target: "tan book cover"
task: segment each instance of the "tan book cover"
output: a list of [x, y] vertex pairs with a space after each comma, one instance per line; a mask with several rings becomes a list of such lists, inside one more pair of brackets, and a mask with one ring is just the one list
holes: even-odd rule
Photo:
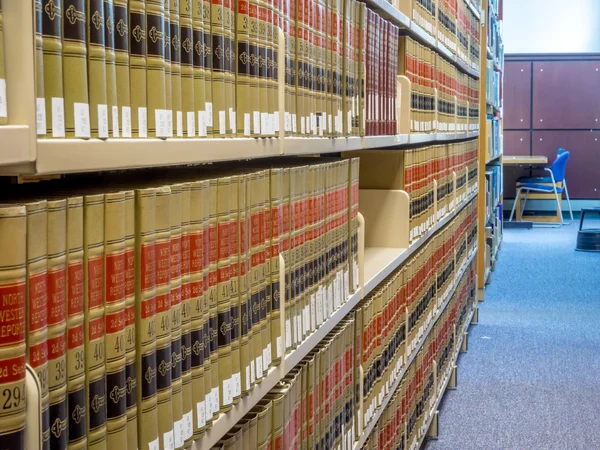
[[258, 86], [254, 78], [251, 73], [251, 68], [252, 64], [251, 59], [252, 53], [250, 39], [250, 20], [253, 20], [256, 25], [256, 18], [250, 19], [249, 0], [237, 0], [234, 2], [235, 12], [235, 41], [234, 52], [235, 58], [233, 62], [232, 67], [235, 72], [235, 94], [236, 110], [237, 114], [236, 119], [236, 131], [238, 136], [249, 136], [253, 135], [251, 124], [253, 104], [252, 99], [253, 93]]
[[[260, 74], [260, 69], [261, 41], [259, 38], [259, 9], [257, 0], [248, 0], [248, 46], [248, 66], [251, 79], [251, 89], [248, 94], [250, 112], [251, 116], [251, 135], [254, 137], [261, 135], [261, 96], [263, 93], [264, 83], [261, 79]], [[243, 53], [238, 49], [238, 73], [239, 71], [239, 58]]]
[[220, 399], [222, 394], [220, 394], [219, 349], [218, 332], [219, 328], [218, 321], [218, 224], [218, 180], [213, 178], [209, 180], [208, 199], [208, 252], [209, 260], [208, 293], [209, 329], [210, 368], [210, 395], [208, 405], [214, 420], [218, 416], [220, 405]]
[[140, 381], [137, 389], [138, 423], [138, 448], [147, 448], [150, 444], [157, 445], [159, 440], [157, 406], [157, 360], [156, 356], [157, 338], [156, 267], [157, 262], [156, 235], [156, 202], [157, 188], [135, 190], [135, 306], [136, 358], [136, 379]]
[[170, 212], [169, 216], [170, 224], [170, 302], [171, 348], [170, 352], [171, 360], [171, 380], [174, 435], [175, 449], [183, 448], [184, 439], [182, 439], [183, 427], [182, 371], [182, 355], [181, 351], [182, 321], [182, 184], [175, 184], [170, 186], [171, 191], [170, 200]]
[[211, 136], [216, 125], [213, 121], [213, 96], [212, 81], [213, 59], [213, 55], [216, 48], [212, 33], [212, 0], [203, 0], [202, 9], [203, 24], [204, 28], [202, 53], [204, 60], [203, 66], [205, 70], [205, 85], [204, 89], [205, 95], [204, 111], [207, 130], [207, 135]]
[[68, 197], [67, 202], [66, 243], [67, 249], [66, 293], [67, 313], [67, 370], [68, 412], [68, 449], [80, 450], [86, 447], [87, 443], [86, 429], [87, 417], [85, 391], [85, 379], [84, 300], [83, 231], [83, 197]]
[[[36, 85], [35, 89], [36, 103], [36, 113], [40, 114], [43, 107], [45, 114], [44, 82], [44, 78], [43, 61], [44, 57], [43, 52], [43, 44], [42, 27], [43, 13], [42, 0], [35, 0], [34, 7], [35, 45], [35, 79]], [[37, 131], [37, 135], [45, 135], [45, 128], [41, 123]], [[40, 102], [44, 102], [42, 107], [40, 103]]]
[[44, 5], [44, 9], [41, 23], [43, 43], [43, 63], [44, 91], [46, 111], [46, 130], [47, 136], [58, 137], [64, 137], [64, 125], [62, 55], [63, 47], [62, 41], [63, 25], [62, 26], [63, 18], [60, 1], [54, 0], [52, 3]]
[[181, 44], [181, 34], [179, 10], [180, 10], [180, 0], [170, 0], [170, 10], [169, 14], [170, 26], [171, 64], [171, 100], [172, 118], [173, 134], [178, 137], [183, 137], [183, 125], [184, 119], [182, 109], [181, 60], [182, 55]]
[[104, 257], [105, 251], [104, 244], [104, 193], [84, 196], [84, 285], [85, 357], [87, 428], [87, 434], [88, 448], [101, 449], [106, 449], [106, 394], [105, 336], [104, 277]]
[[294, 52], [296, 57], [292, 69], [295, 74], [295, 87], [296, 123], [291, 126], [296, 129], [295, 135], [302, 135], [306, 133], [305, 122], [305, 110], [304, 106], [305, 90], [305, 72], [304, 49], [305, 45], [304, 34], [305, 25], [304, 6], [304, 1], [298, 0], [290, 0], [290, 16], [295, 18], [295, 30], [294, 34], [295, 38], [295, 45]]
[[[104, 0], [104, 8], [105, 24], [104, 28], [105, 38], [105, 47], [106, 89], [108, 128], [111, 137], [119, 137], [119, 131], [117, 97], [117, 83], [116, 60], [116, 54], [115, 50], [117, 29], [116, 28], [114, 0]], [[115, 111], [117, 115], [115, 118]]]
[[272, 426], [272, 415], [273, 417], [272, 401], [268, 400], [263, 400], [257, 407], [257, 441], [256, 446], [257, 450], [266, 450], [271, 446]]
[[[206, 112], [206, 104], [212, 98], [210, 74], [210, 67], [212, 67], [212, 55], [211, 51], [212, 47], [210, 31], [210, 1], [198, 0], [192, 0], [191, 10], [192, 12], [192, 37], [189, 43], [189, 47], [192, 53], [193, 67], [193, 98], [195, 111], [192, 109], [198, 125], [197, 129], [197, 133], [201, 138], [209, 132], [204, 132], [204, 126], [208, 128], [208, 124], [212, 122], [212, 113], [209, 122]], [[182, 42], [182, 46], [187, 44], [186, 42]], [[190, 132], [188, 127], [188, 135]]]
[[173, 428], [172, 381], [171, 368], [172, 364], [171, 345], [171, 231], [170, 227], [171, 199], [171, 189], [168, 185], [157, 189], [155, 209], [156, 213], [156, 326], [157, 396], [159, 441], [161, 450], [171, 448], [174, 443]]
[[269, 368], [271, 364], [272, 347], [271, 340], [271, 312], [272, 304], [270, 272], [270, 231], [267, 226], [271, 224], [270, 211], [269, 182], [270, 175], [268, 170], [264, 170], [260, 172], [260, 200], [262, 212], [260, 219], [260, 264], [261, 268], [260, 277], [260, 311], [261, 329], [263, 377], [266, 377]]
[[[216, 395], [218, 398], [218, 391], [213, 391], [212, 380], [212, 376], [213, 370], [218, 372], [217, 359], [213, 361], [212, 357], [212, 353], [215, 349], [211, 348], [212, 338], [210, 316], [211, 311], [210, 306], [211, 282], [210, 278], [212, 269], [210, 264], [211, 256], [211, 238], [214, 244], [213, 248], [217, 248], [214, 240], [217, 233], [210, 234], [211, 218], [211, 213], [214, 218], [214, 226], [216, 231], [216, 184], [211, 187], [211, 180], [204, 180], [202, 194], [202, 238], [202, 272], [203, 276], [202, 280], [203, 291], [201, 309], [203, 324], [202, 332], [204, 361], [204, 371], [205, 399], [206, 403], [205, 408], [206, 423], [209, 427], [212, 423], [214, 412], [213, 402], [218, 408], [218, 401], [213, 401]], [[216, 281], [213, 276], [213, 289], [216, 289]], [[211, 368], [213, 362], [216, 364]], [[213, 202], [213, 193], [215, 197]]]
[[114, 40], [116, 81], [117, 97], [117, 108], [115, 118], [119, 119], [121, 123], [121, 130], [120, 137], [127, 137], [124, 129], [125, 119], [124, 115], [128, 115], [128, 132], [131, 128], [131, 99], [130, 76], [130, 51], [129, 32], [130, 26], [128, 6], [128, 0], [113, 0], [114, 8]]
[[[182, 132], [184, 137], [196, 137], [194, 98], [195, 100], [194, 83], [194, 31], [192, 23], [192, 11], [195, 3], [191, 0], [179, 0], [179, 44], [180, 70], [181, 96]], [[200, 6], [202, 2], [198, 2]]]
[[231, 358], [232, 360], [231, 315], [231, 294], [230, 271], [231, 261], [229, 256], [230, 252], [230, 241], [231, 201], [232, 181], [231, 177], [220, 177], [217, 182], [217, 249], [217, 322], [216, 335], [219, 363], [219, 403], [221, 412], [230, 410], [233, 402], [232, 371]]
[[241, 398], [241, 374], [240, 355], [241, 333], [240, 310], [240, 261], [241, 257], [240, 252], [240, 225], [242, 218], [240, 211], [240, 207], [245, 207], [245, 201], [240, 202], [240, 196], [245, 197], [245, 191], [239, 192], [246, 183], [242, 183], [243, 175], [232, 175], [231, 178], [229, 204], [230, 205], [229, 238], [230, 243], [229, 250], [230, 265], [229, 269], [230, 283], [230, 306], [231, 328], [231, 386], [233, 403], [238, 404]]
[[47, 305], [48, 345], [48, 359], [50, 427], [50, 448], [66, 449], [68, 444], [67, 393], [66, 352], [66, 213], [67, 202], [65, 199], [48, 201], [48, 222], [47, 231], [48, 259], [47, 274], [48, 298]]
[[242, 395], [246, 395], [253, 386], [253, 378], [250, 373], [250, 366], [254, 352], [252, 338], [252, 312], [250, 308], [250, 266], [249, 235], [250, 207], [248, 200], [250, 175], [245, 174], [240, 176], [238, 188], [239, 212], [239, 238], [238, 242], [239, 254], [239, 267], [238, 271], [239, 277], [240, 351], [241, 389]]
[[272, 360], [275, 365], [279, 364], [283, 355], [283, 342], [281, 324], [281, 307], [280, 303], [281, 299], [280, 282], [280, 253], [285, 250], [283, 247], [288, 241], [283, 238], [283, 216], [284, 212], [283, 197], [283, 187], [284, 169], [270, 169], [270, 221], [267, 222], [267, 226], [270, 230], [270, 242], [268, 243], [270, 250], [270, 272], [269, 277], [271, 285], [271, 330]]
[[262, 2], [265, 6], [267, 15], [266, 20], [267, 50], [266, 55], [266, 65], [268, 97], [268, 108], [269, 134], [274, 135], [277, 128], [278, 124], [275, 124], [275, 112], [278, 108], [278, 85], [276, 72], [278, 40], [277, 23], [277, 15], [273, 0], [266, 0]]
[[107, 105], [106, 54], [104, 0], [87, 0], [87, 20], [88, 26], [87, 30], [88, 66], [88, 88], [90, 107], [90, 128], [92, 137], [100, 137], [100, 112], [103, 106]]
[[286, 136], [295, 135], [297, 131], [296, 116], [296, 44], [297, 37], [296, 34], [296, 0], [282, 0], [284, 21], [283, 24], [283, 31], [286, 38], [285, 43], [285, 105], [284, 120]]
[[190, 279], [191, 251], [191, 240], [190, 236], [191, 224], [191, 194], [192, 182], [182, 183], [181, 199], [182, 211], [181, 227], [182, 231], [181, 246], [181, 270], [182, 276], [181, 299], [181, 369], [182, 391], [182, 413], [183, 417], [182, 434], [185, 448], [191, 447], [193, 440], [193, 407], [191, 357], [192, 359], [192, 295]]
[[[258, 15], [257, 23], [258, 27], [257, 37], [258, 55], [259, 96], [258, 101], [260, 117], [260, 123], [261, 135], [265, 136], [270, 134], [269, 119], [269, 93], [270, 95], [268, 76], [267, 72], [268, 66], [269, 51], [268, 50], [269, 44], [267, 36], [268, 16], [268, 10], [266, 1], [262, 0], [255, 1], [251, 0], [251, 2], [256, 4]], [[252, 38], [252, 30], [251, 32], [251, 40]]]
[[165, 86], [166, 110], [165, 114], [167, 118], [167, 136], [172, 137], [174, 128], [172, 102], [173, 102], [172, 85], [171, 77], [172, 75], [172, 53], [171, 36], [170, 13], [170, 0], [164, 0], [164, 14], [163, 18], [164, 28], [164, 38], [163, 42], [165, 54]]
[[167, 123], [166, 110], [167, 108], [165, 62], [165, 46], [166, 34], [164, 26], [165, 9], [163, 0], [146, 0], [147, 52], [146, 68], [147, 112], [148, 134], [151, 137], [167, 137]]
[[300, 341], [301, 327], [299, 320], [298, 308], [301, 308], [301, 298], [299, 294], [299, 288], [301, 280], [299, 273], [300, 232], [301, 224], [300, 214], [301, 208], [300, 204], [301, 200], [301, 193], [298, 186], [300, 174], [298, 166], [290, 168], [290, 219], [291, 228], [290, 249], [290, 259], [289, 263], [291, 268], [290, 283], [291, 286], [289, 306], [291, 323], [289, 329], [286, 322], [286, 335], [291, 334], [290, 339], [286, 344], [286, 349], [289, 343], [291, 348], [295, 348]]
[[125, 317], [126, 382], [125, 380], [126, 394], [127, 438], [128, 447], [135, 448], [138, 442], [137, 433], [137, 398], [136, 349], [135, 298], [135, 204], [135, 191], [129, 190], [124, 192], [125, 196]]
[[104, 341], [106, 368], [106, 410], [107, 446], [121, 446], [127, 444], [126, 387], [126, 339], [125, 266], [125, 193], [120, 192], [104, 194], [104, 298], [104, 326], [105, 332]]
[[253, 351], [250, 366], [251, 381], [261, 382], [263, 373], [262, 360], [262, 352], [263, 348], [261, 331], [260, 296], [261, 284], [260, 243], [260, 227], [262, 208], [261, 203], [260, 172], [253, 172], [250, 176], [250, 181], [248, 186], [250, 213], [250, 225], [249, 232], [250, 236], [249, 240], [250, 244], [250, 308], [252, 319], [252, 344]]
[[[147, 116], [148, 112], [147, 87], [147, 77], [148, 51], [147, 47], [148, 31], [146, 13], [146, 0], [129, 0], [129, 49], [130, 53], [131, 119], [132, 137], [147, 137]], [[140, 130], [140, 122], [142, 122], [142, 126]]]
[[[4, 17], [2, 11], [1, 2], [0, 4], [0, 79], [5, 80], [6, 76], [5, 75], [5, 65], [4, 44]], [[6, 115], [0, 116], [0, 125], [6, 124], [8, 120]]]
[[[224, 0], [211, 0], [210, 13], [210, 29], [212, 44], [211, 88], [212, 92], [212, 136], [217, 137], [227, 137], [227, 114], [226, 93], [226, 76], [225, 72], [227, 72], [225, 36], [225, 11]], [[206, 113], [211, 114], [207, 109]]]
[[292, 290], [293, 286], [291, 281], [292, 273], [291, 250], [292, 245], [291, 234], [291, 193], [290, 189], [291, 172], [290, 168], [283, 168], [282, 179], [282, 199], [281, 232], [282, 248], [281, 252], [285, 266], [285, 292], [282, 294], [285, 295], [284, 303], [285, 313], [285, 325], [283, 331], [281, 329], [283, 345], [282, 354], [285, 354], [292, 347], [292, 325], [294, 314], [291, 304]]
[[236, 96], [236, 59], [237, 51], [235, 38], [236, 28], [235, 22], [236, 0], [223, 0], [224, 25], [224, 64], [225, 68], [224, 77], [225, 84], [224, 88], [226, 111], [226, 129], [227, 137], [235, 137], [237, 133]]
[[8, 374], [0, 383], [1, 401], [8, 406], [0, 412], [0, 439], [6, 448], [25, 448], [26, 407], [25, 394], [26, 336], [28, 332], [29, 314], [27, 314], [27, 242], [27, 219], [25, 206], [3, 204], [0, 208], [0, 247], [11, 250], [3, 252], [0, 258], [0, 296], [10, 301], [3, 301], [0, 310], [4, 318], [3, 323], [10, 331], [4, 335], [0, 341], [3, 348], [0, 364], [1, 371]]

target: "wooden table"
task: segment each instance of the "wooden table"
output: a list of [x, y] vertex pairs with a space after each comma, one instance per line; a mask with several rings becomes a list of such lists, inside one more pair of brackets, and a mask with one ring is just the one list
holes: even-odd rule
[[537, 167], [546, 165], [548, 162], [548, 158], [544, 156], [528, 156], [522, 155], [524, 156], [503, 156], [502, 161], [504, 166], [520, 166]]

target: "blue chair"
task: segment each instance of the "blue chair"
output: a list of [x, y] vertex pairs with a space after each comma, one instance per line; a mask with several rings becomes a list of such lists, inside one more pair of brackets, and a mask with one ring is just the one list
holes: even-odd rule
[[[557, 213], [560, 219], [558, 225], [570, 224], [573, 220], [573, 214], [569, 196], [565, 177], [566, 165], [570, 157], [570, 153], [563, 149], [559, 149], [557, 153], [557, 157], [551, 168], [544, 168], [544, 171], [549, 172], [550, 176], [542, 177], [522, 177], [517, 180], [517, 192], [511, 213], [509, 221], [512, 221], [518, 201], [521, 197], [521, 193], [525, 192], [521, 213], [521, 217], [525, 208], [528, 196], [530, 192], [534, 192], [544, 194], [554, 194], [557, 204]], [[561, 200], [563, 191], [565, 192], [570, 214], [571, 221], [565, 223], [562, 216]]]

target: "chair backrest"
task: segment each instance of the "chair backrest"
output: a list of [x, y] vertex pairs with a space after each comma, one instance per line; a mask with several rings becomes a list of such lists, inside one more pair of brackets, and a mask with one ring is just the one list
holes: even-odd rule
[[565, 178], [566, 165], [570, 156], [570, 152], [565, 150], [558, 155], [551, 168], [556, 183], [562, 183]]

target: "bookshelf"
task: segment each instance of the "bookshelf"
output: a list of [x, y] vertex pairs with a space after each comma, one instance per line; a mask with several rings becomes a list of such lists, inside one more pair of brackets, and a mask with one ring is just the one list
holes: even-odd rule
[[503, 169], [502, 165], [503, 145], [503, 110], [502, 106], [504, 53], [502, 39], [502, 16], [501, 3], [497, 0], [486, 0], [485, 27], [482, 33], [486, 38], [481, 40], [481, 54], [486, 54], [486, 59], [481, 59], [480, 78], [480, 90], [486, 94], [479, 97], [482, 110], [480, 127], [482, 131], [479, 137], [480, 147], [480, 169], [479, 173], [481, 189], [479, 195], [479, 225], [480, 229], [478, 245], [481, 250], [477, 258], [478, 294], [481, 301], [484, 296], [483, 289], [491, 280], [491, 273], [494, 268], [502, 242], [503, 184]]

